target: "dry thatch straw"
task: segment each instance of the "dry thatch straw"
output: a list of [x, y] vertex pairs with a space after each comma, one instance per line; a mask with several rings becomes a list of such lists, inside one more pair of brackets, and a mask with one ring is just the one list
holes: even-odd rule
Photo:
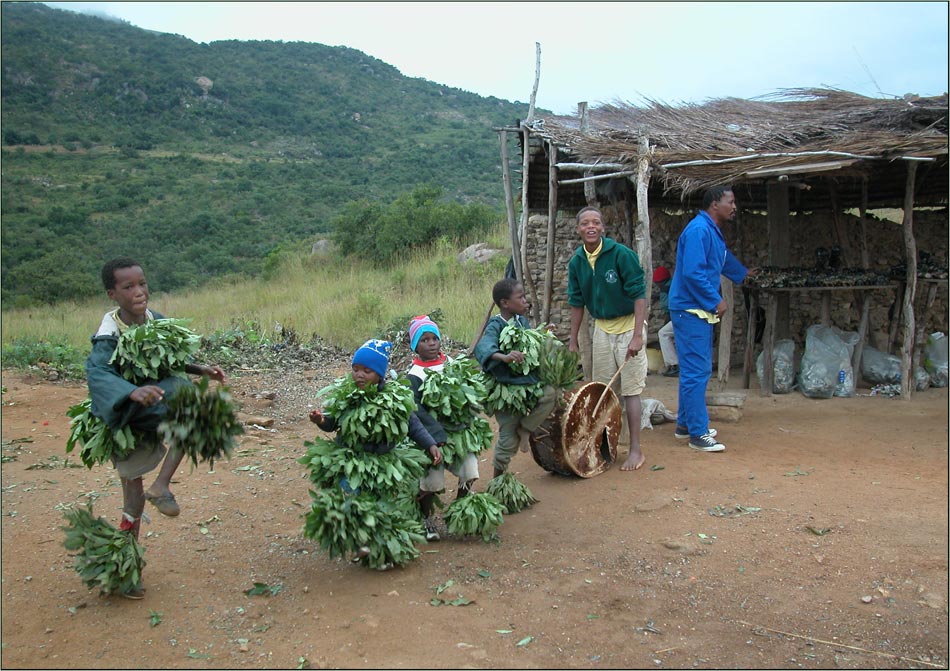
[[676, 188], [686, 193], [714, 184], [734, 182], [747, 172], [762, 169], [803, 165], [835, 159], [886, 160], [902, 157], [932, 158], [947, 155], [948, 95], [931, 98], [876, 99], [837, 89], [786, 89], [757, 99], [724, 98], [701, 104], [670, 105], [648, 99], [645, 107], [624, 103], [606, 104], [590, 110], [590, 132], [581, 133], [577, 117], [552, 117], [536, 125], [535, 133], [561, 146], [583, 163], [625, 163], [634, 167], [639, 159], [639, 142], [644, 135], [650, 140], [650, 163], [667, 188]]

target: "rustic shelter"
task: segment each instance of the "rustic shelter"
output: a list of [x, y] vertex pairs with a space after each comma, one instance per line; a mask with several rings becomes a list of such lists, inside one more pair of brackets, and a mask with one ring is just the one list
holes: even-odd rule
[[[698, 208], [703, 191], [711, 185], [732, 184], [740, 207], [739, 224], [724, 233], [733, 247], [745, 239], [746, 265], [763, 266], [765, 272], [745, 289], [746, 311], [730, 310], [722, 325], [719, 346], [719, 379], [727, 380], [733, 346], [743, 353], [746, 387], [753, 353], [757, 301], [767, 304], [763, 348], [768, 376], [763, 392], [771, 393], [771, 344], [776, 337], [789, 337], [789, 316], [800, 303], [820, 299], [822, 322], [830, 323], [838, 302], [857, 314], [859, 339], [854, 361], [859, 364], [876, 296], [878, 319], [891, 301], [887, 345], [874, 341], [882, 350], [894, 347], [900, 329], [903, 395], [908, 398], [912, 389], [914, 350], [923, 338], [929, 313], [941, 288], [943, 312], [933, 321], [946, 329], [948, 165], [948, 97], [879, 99], [833, 89], [791, 89], [753, 100], [731, 98], [675, 106], [649, 100], [642, 107], [620, 102], [589, 109], [581, 102], [576, 116], [534, 118], [534, 106], [518, 127], [498, 128], [516, 272], [534, 299], [535, 320], [566, 323], [565, 264], [577, 245], [573, 216], [583, 205], [596, 204], [605, 210], [609, 234], [636, 249], [650, 281], [654, 255], [653, 230], [667, 217], [666, 259], [680, 229]], [[900, 211], [900, 236], [882, 243], [892, 252], [899, 248], [903, 268], [882, 267], [874, 244], [899, 228], [873, 215], [884, 208]], [[517, 137], [522, 151], [521, 218], [516, 221], [508, 153], [509, 136]], [[815, 240], [832, 242], [841, 260], [835, 269], [814, 264]], [[756, 242], [748, 231], [749, 221], [758, 223], [764, 235]], [[747, 332], [733, 341], [733, 321]], [[725, 285], [723, 296], [734, 299], [737, 291]], [[929, 256], [918, 254], [920, 233]]]

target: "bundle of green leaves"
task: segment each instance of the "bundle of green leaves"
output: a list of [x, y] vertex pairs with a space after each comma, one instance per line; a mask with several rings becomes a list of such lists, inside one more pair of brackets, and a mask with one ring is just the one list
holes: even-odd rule
[[542, 345], [541, 363], [539, 369], [539, 377], [542, 384], [552, 386], [558, 389], [570, 389], [575, 386], [581, 375], [578, 370], [580, 359], [579, 353], [573, 352], [550, 332], [546, 332]]
[[494, 438], [494, 433], [488, 421], [482, 417], [474, 417], [469, 425], [463, 429], [456, 431], [446, 431], [446, 442], [441, 449], [443, 457], [448, 464], [459, 464], [469, 454], [478, 454], [490, 447]]
[[478, 535], [486, 542], [498, 540], [497, 529], [504, 520], [504, 507], [493, 495], [486, 493], [472, 493], [467, 496], [457, 499], [450, 504], [445, 512], [444, 517], [449, 533], [460, 536]]
[[484, 374], [484, 378], [487, 392], [484, 404], [485, 411], [490, 414], [501, 412], [523, 415], [527, 415], [534, 409], [544, 392], [544, 386], [540, 383], [525, 385], [508, 384], [499, 382], [492, 376]]
[[124, 378], [138, 385], [148, 380], [160, 380], [171, 375], [184, 375], [184, 366], [199, 348], [201, 337], [185, 327], [191, 320], [169, 319], [153, 319], [126, 329], [119, 337], [117, 346], [109, 363], [117, 362]]
[[355, 448], [368, 443], [399, 444], [408, 433], [410, 415], [415, 409], [414, 395], [406, 380], [389, 381], [380, 388], [375, 385], [368, 385], [361, 389], [356, 385], [350, 373], [318, 392], [318, 396], [326, 396], [323, 406], [324, 413], [337, 419], [338, 425], [338, 440], [343, 446]]
[[411, 441], [405, 439], [391, 451], [381, 454], [366, 452], [358, 447], [349, 447], [318, 436], [312, 441], [304, 441], [308, 452], [297, 461], [309, 468], [311, 482], [318, 487], [328, 489], [336, 488], [343, 477], [352, 488], [369, 491], [381, 497], [391, 498], [404, 488], [411, 488], [414, 492], [419, 480], [424, 474], [430, 462], [429, 456], [412, 445]]
[[512, 474], [506, 472], [492, 479], [486, 489], [486, 493], [491, 494], [503, 505], [507, 514], [515, 514], [537, 502], [528, 488]]
[[465, 356], [447, 359], [441, 371], [429, 371], [420, 388], [422, 405], [444, 426], [467, 425], [479, 411], [486, 395], [484, 379], [475, 360]]
[[524, 355], [524, 360], [520, 362], [513, 362], [507, 365], [515, 374], [527, 375], [535, 371], [540, 366], [544, 342], [547, 337], [547, 331], [545, 327], [533, 328], [524, 328], [517, 323], [516, 317], [512, 317], [499, 334], [499, 350], [506, 354], [513, 351], [521, 351]]
[[211, 461], [212, 467], [215, 459], [229, 457], [236, 444], [235, 436], [243, 434], [244, 430], [236, 416], [229, 392], [226, 387], [209, 387], [209, 378], [203, 377], [195, 384], [182, 385], [167, 401], [167, 411], [165, 417], [158, 427], [158, 431], [170, 445], [174, 445], [188, 456], [194, 465], [204, 461]]
[[346, 495], [340, 487], [311, 492], [312, 502], [310, 510], [305, 516], [304, 535], [318, 542], [331, 558], [357, 553], [363, 546], [370, 551], [359, 562], [372, 568], [382, 568], [387, 564], [403, 566], [420, 555], [414, 544], [425, 541], [423, 527], [415, 513], [383, 500], [368, 492]]
[[74, 567], [88, 589], [99, 586], [101, 594], [123, 593], [132, 589], [140, 582], [141, 572], [145, 565], [144, 554], [145, 550], [130, 533], [118, 530], [101, 517], [94, 517], [91, 502], [87, 508], [76, 508], [63, 513], [70, 525], [61, 527], [66, 533], [64, 545], [68, 551], [76, 551]]
[[81, 446], [79, 454], [82, 464], [91, 469], [94, 465], [108, 462], [113, 458], [120, 459], [128, 455], [134, 448], [137, 437], [128, 426], [113, 431], [102, 419], [95, 416], [91, 411], [91, 399], [87, 398], [82, 402], [69, 408], [66, 414], [71, 418], [70, 426], [71, 430], [66, 446], [66, 452], [70, 453], [78, 442]]

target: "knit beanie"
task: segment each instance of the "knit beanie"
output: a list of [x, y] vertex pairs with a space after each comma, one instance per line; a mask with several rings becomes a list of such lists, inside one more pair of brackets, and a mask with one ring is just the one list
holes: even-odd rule
[[375, 339], [370, 339], [357, 349], [353, 356], [352, 365], [361, 365], [369, 369], [378, 374], [380, 378], [384, 378], [387, 370], [392, 346], [391, 342]]
[[664, 266], [659, 266], [654, 269], [653, 275], [653, 282], [658, 283], [668, 279], [671, 277], [670, 271]]
[[442, 339], [440, 332], [436, 324], [426, 315], [420, 315], [411, 319], [409, 329], [410, 347], [414, 353], [422, 335], [427, 332], [432, 333], [440, 340]]

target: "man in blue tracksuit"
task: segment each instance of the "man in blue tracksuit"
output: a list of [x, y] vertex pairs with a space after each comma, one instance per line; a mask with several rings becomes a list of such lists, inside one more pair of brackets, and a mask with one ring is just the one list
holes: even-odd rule
[[669, 295], [669, 304], [680, 368], [677, 425], [674, 434], [676, 438], [689, 439], [689, 447], [706, 452], [723, 452], [726, 446], [716, 440], [717, 432], [709, 427], [709, 419], [705, 401], [706, 388], [712, 372], [713, 328], [726, 310], [726, 302], [720, 294], [720, 274], [740, 284], [746, 276], [755, 272], [745, 268], [727, 248], [720, 228], [723, 223], [735, 220], [737, 210], [735, 198], [730, 186], [719, 186], [708, 189], [703, 198], [703, 209], [685, 227], [678, 240], [676, 265]]

